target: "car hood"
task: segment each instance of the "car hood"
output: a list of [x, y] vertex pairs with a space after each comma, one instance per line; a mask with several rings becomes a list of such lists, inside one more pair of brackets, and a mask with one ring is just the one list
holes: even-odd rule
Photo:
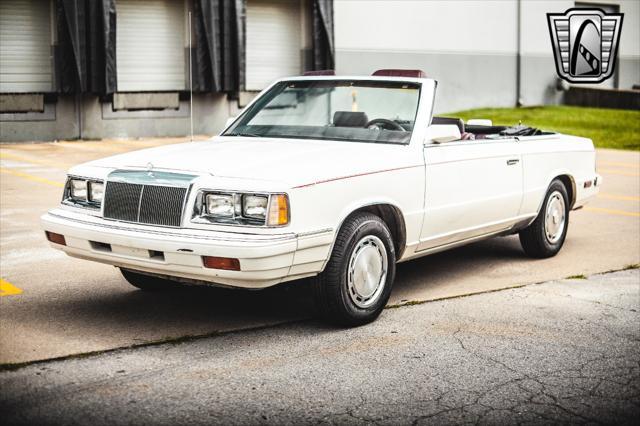
[[276, 181], [291, 185], [299, 185], [312, 184], [329, 179], [385, 170], [412, 165], [420, 159], [409, 155], [409, 146], [401, 145], [329, 141], [231, 137], [217, 137], [207, 141], [176, 144], [141, 150], [105, 158], [87, 163], [88, 166], [118, 169], [146, 169], [152, 165], [154, 170], [180, 171], [232, 178]]

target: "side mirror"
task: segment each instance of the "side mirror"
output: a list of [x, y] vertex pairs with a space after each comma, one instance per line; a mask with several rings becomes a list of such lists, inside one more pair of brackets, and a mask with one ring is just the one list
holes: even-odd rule
[[427, 135], [425, 139], [425, 144], [434, 143], [442, 143], [454, 141], [461, 139], [461, 134], [459, 128], [455, 125], [431, 125], [427, 130]]
[[226, 121], [225, 126], [225, 128], [227, 128], [238, 118], [234, 116], [233, 117], [229, 117]]

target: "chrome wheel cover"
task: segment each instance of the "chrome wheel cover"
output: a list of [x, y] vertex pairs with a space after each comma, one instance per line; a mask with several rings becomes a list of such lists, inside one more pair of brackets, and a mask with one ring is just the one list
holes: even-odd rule
[[546, 208], [544, 226], [545, 235], [549, 243], [554, 244], [560, 240], [563, 234], [566, 224], [566, 210], [564, 198], [559, 191], [554, 191], [550, 196]]
[[361, 308], [366, 308], [374, 304], [380, 297], [385, 287], [388, 269], [388, 259], [386, 249], [381, 239], [373, 235], [367, 235], [358, 241], [352, 252], [348, 263], [347, 280], [347, 289], [349, 296], [354, 304]]

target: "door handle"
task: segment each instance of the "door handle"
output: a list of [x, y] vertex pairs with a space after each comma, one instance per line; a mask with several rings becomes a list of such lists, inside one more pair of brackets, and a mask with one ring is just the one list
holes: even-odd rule
[[510, 159], [508, 160], [507, 161], [507, 165], [514, 165], [516, 164], [521, 160], [517, 159]]

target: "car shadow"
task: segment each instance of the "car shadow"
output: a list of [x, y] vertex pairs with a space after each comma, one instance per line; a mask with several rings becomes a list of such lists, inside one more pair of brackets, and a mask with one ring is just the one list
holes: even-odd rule
[[494, 268], [496, 263], [518, 261], [529, 259], [522, 250], [517, 236], [495, 238], [474, 243], [457, 248], [433, 254], [398, 264], [396, 275], [396, 289], [407, 283], [420, 280], [425, 287], [438, 285], [446, 277], [459, 274], [481, 274], [485, 272], [489, 272]]
[[[87, 338], [92, 335], [109, 336], [116, 340], [129, 340], [132, 344], [191, 336], [207, 335], [221, 332], [267, 326], [281, 323], [311, 319], [316, 317], [310, 279], [300, 280], [261, 290], [248, 290], [198, 286], [179, 286], [163, 292], [146, 292], [131, 288], [115, 270], [112, 280], [103, 276], [96, 282], [88, 282], [81, 285], [109, 284], [103, 290], [91, 293], [75, 292], [62, 298], [33, 301], [29, 311], [13, 312], [14, 319], [31, 328], [46, 329], [53, 333], [76, 339]], [[495, 240], [483, 242], [429, 256], [399, 265], [396, 281], [396, 290], [407, 286], [418, 285], [421, 289], [441, 285], [443, 280], [450, 280], [451, 270], [458, 270], [464, 273], [482, 273], [482, 265], [525, 258], [515, 239], [503, 238]], [[307, 326], [324, 330], [334, 329], [315, 320], [307, 322]], [[31, 309], [35, 309], [44, 315], [30, 316]], [[59, 325], [60, 329], [51, 324]]]

